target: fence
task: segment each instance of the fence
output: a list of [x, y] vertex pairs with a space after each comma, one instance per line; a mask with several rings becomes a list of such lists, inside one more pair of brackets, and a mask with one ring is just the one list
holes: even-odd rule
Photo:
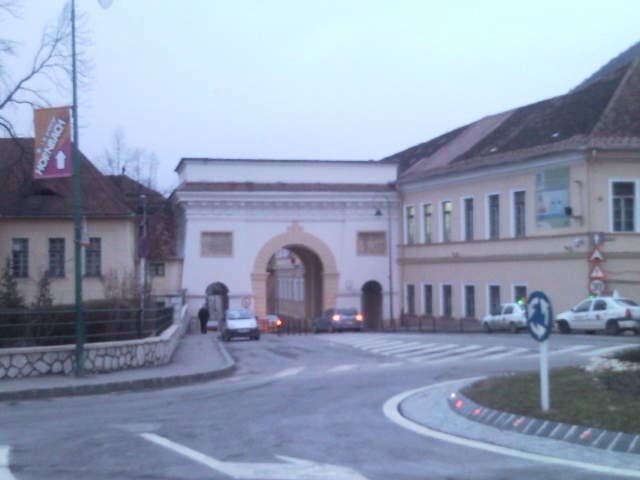
[[[75, 343], [75, 311], [71, 309], [28, 310], [0, 310], [0, 348], [7, 348], [60, 345]], [[87, 343], [138, 339], [158, 335], [170, 326], [173, 320], [173, 309], [169, 307], [140, 310], [132, 309], [87, 309], [83, 311]]]

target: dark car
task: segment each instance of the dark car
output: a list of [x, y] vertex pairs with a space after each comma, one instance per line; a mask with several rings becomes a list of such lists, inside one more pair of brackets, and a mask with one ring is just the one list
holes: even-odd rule
[[356, 308], [339, 308], [325, 310], [322, 315], [314, 319], [313, 328], [314, 333], [325, 331], [328, 332], [352, 330], [357, 331], [362, 331], [364, 317]]

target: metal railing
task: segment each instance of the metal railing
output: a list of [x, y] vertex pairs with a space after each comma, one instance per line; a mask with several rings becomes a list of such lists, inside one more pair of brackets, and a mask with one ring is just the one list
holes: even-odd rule
[[[64, 345], [75, 343], [74, 309], [48, 309], [44, 310], [22, 309], [20, 310], [0, 310], [0, 348]], [[86, 341], [90, 343], [139, 339], [159, 335], [173, 323], [173, 308], [140, 309], [87, 309], [83, 310], [86, 332]]]

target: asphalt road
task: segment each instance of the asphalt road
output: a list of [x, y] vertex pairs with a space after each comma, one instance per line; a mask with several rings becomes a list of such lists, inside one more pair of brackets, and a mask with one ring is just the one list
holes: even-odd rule
[[[261, 341], [234, 341], [226, 345], [239, 364], [233, 377], [189, 387], [145, 392], [6, 403], [0, 404], [0, 445], [11, 447], [11, 464], [3, 465], [0, 447], [0, 480], [61, 479], [227, 479], [231, 478], [412, 480], [417, 479], [602, 479], [601, 474], [506, 457], [417, 435], [387, 420], [381, 407], [392, 396], [408, 390], [448, 380], [537, 368], [536, 345], [527, 334], [349, 334], [286, 336], [264, 335]], [[551, 340], [551, 367], [585, 362], [589, 352], [637, 343], [638, 336], [613, 337], [581, 335], [555, 336]]]

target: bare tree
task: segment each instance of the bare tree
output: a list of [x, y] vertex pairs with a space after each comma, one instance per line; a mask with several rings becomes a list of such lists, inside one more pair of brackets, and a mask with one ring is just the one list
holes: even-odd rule
[[154, 153], [150, 153], [141, 148], [130, 148], [126, 145], [125, 134], [122, 128], [118, 128], [113, 134], [111, 147], [105, 150], [99, 162], [101, 168], [104, 173], [115, 175], [125, 174], [148, 188], [155, 189], [158, 160]]
[[[21, 76], [14, 76], [3, 67], [8, 56], [17, 54], [16, 44], [8, 39], [0, 39], [0, 133], [13, 137], [17, 136], [12, 122], [5, 112], [11, 107], [29, 106], [35, 108], [48, 105], [42, 86], [46, 84], [52, 85], [62, 90], [68, 90], [72, 65], [70, 12], [68, 3], [61, 13], [56, 25], [45, 28], [30, 66]], [[19, 12], [19, 4], [17, 0], [0, 0], [0, 22], [4, 21], [7, 17], [16, 18]]]

